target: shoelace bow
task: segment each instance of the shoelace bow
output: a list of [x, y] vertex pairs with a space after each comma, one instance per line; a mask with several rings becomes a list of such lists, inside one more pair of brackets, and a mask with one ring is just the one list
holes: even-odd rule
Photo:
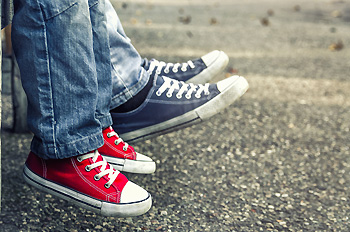
[[[103, 176], [108, 175], [109, 180], [105, 185], [104, 184], [105, 188], [109, 188], [113, 183], [117, 177], [119, 173], [119, 171], [115, 170], [109, 165], [108, 164], [102, 156], [102, 159], [104, 160], [96, 162], [97, 158], [100, 156], [97, 150], [93, 152], [83, 155], [77, 157], [78, 162], [80, 162], [87, 159], [92, 158], [93, 164], [87, 165], [85, 168], [85, 170], [89, 172], [90, 171], [95, 168], [101, 166], [100, 171], [100, 173], [95, 175], [94, 178], [96, 181], [100, 180]], [[107, 168], [108, 165], [109, 167], [109, 169], [105, 169]]]
[[176, 96], [179, 100], [185, 92], [185, 96], [188, 100], [192, 97], [192, 93], [195, 93], [195, 98], [200, 98], [203, 91], [205, 95], [209, 95], [210, 94], [209, 89], [209, 83], [208, 83], [204, 85], [200, 84], [196, 85], [191, 83], [189, 84], [184, 83], [186, 82], [179, 81], [163, 76], [164, 82], [161, 87], [157, 90], [156, 95], [159, 96], [168, 89], [166, 95], [168, 98], [172, 97], [173, 93], [175, 90], [179, 90], [176, 95]]
[[119, 145], [120, 143], [124, 143], [123, 150], [123, 151], [127, 151], [129, 145], [127, 144], [129, 143], [124, 142], [115, 131], [112, 131], [107, 133], [107, 137], [110, 138], [114, 136], [117, 138], [114, 142], [116, 144], [114, 145]]
[[170, 68], [172, 67], [172, 72], [177, 73], [180, 67], [181, 71], [186, 72], [190, 67], [191, 69], [195, 68], [195, 64], [190, 60], [185, 63], [166, 63], [162, 61], [159, 61], [155, 59], [152, 60], [151, 60], [149, 69], [148, 70], [151, 74], [155, 69], [156, 74], [160, 74], [163, 68], [164, 68], [164, 73], [166, 73], [166, 74], [170, 72]]

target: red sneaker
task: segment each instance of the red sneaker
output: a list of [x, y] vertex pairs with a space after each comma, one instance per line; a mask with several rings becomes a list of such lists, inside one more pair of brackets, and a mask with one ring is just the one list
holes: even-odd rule
[[122, 174], [112, 168], [97, 151], [70, 158], [55, 160], [45, 160], [30, 152], [24, 167], [23, 173], [25, 181], [31, 185], [72, 202], [80, 206], [106, 216], [126, 217], [133, 216], [137, 216], [145, 213], [150, 209], [152, 202], [151, 195], [144, 189], [130, 181]]
[[123, 141], [113, 129], [111, 126], [103, 130], [104, 144], [101, 148], [97, 149], [100, 153], [106, 160], [109, 163], [116, 169], [120, 171], [130, 172], [135, 173], [149, 174], [155, 172], [156, 166], [155, 162], [149, 157], [141, 154], [134, 151], [134, 148]]

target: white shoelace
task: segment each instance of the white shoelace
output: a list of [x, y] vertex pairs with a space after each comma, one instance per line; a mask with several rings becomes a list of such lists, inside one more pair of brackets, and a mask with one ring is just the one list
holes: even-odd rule
[[109, 165], [108, 164], [102, 156], [103, 161], [96, 162], [97, 158], [100, 156], [97, 150], [92, 153], [90, 153], [83, 155], [77, 157], [78, 162], [80, 162], [86, 159], [92, 158], [92, 161], [95, 163], [86, 166], [85, 169], [86, 171], [90, 171], [95, 168], [101, 166], [100, 171], [100, 173], [95, 175], [94, 178], [96, 181], [100, 180], [103, 176], [108, 175], [109, 180], [105, 185], [106, 188], [109, 188], [113, 183], [117, 177], [119, 173], [119, 171], [115, 170], [110, 166], [109, 167], [111, 168], [107, 169], [105, 168]]
[[167, 63], [153, 59], [150, 63], [149, 72], [150, 73], [151, 73], [155, 70], [157, 75], [159, 75], [164, 67], [164, 73], [166, 73], [166, 74], [170, 72], [170, 68], [172, 67], [172, 71], [176, 74], [181, 66], [181, 71], [185, 72], [189, 69], [188, 68], [194, 69], [195, 67], [194, 63], [190, 60], [185, 63]]
[[200, 98], [203, 91], [205, 95], [209, 95], [210, 94], [209, 89], [209, 83], [208, 83], [204, 85], [200, 84], [196, 85], [191, 83], [187, 84], [181, 81], [179, 81], [163, 76], [164, 82], [161, 87], [160, 87], [156, 93], [157, 96], [159, 96], [168, 89], [166, 95], [168, 98], [172, 97], [173, 93], [175, 90], [179, 90], [176, 96], [179, 100], [185, 92], [185, 96], [188, 100], [192, 97], [192, 93], [195, 93], [194, 97], [199, 98]]
[[124, 142], [123, 151], [127, 151], [129, 145], [120, 138], [118, 134], [114, 131], [110, 131], [112, 132], [107, 133], [107, 137], [110, 138], [113, 136], [117, 137], [117, 140], [114, 141], [115, 145], [119, 145], [120, 143]]

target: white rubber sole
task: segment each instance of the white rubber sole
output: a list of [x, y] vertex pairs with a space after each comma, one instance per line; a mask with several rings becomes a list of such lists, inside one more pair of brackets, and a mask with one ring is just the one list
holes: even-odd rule
[[132, 142], [136, 142], [154, 137], [158, 135], [163, 134], [185, 127], [201, 122], [205, 120], [218, 113], [227, 107], [232, 104], [248, 90], [249, 85], [245, 78], [240, 76], [235, 76], [236, 80], [222, 92], [214, 98], [208, 102], [197, 108], [185, 114], [161, 123], [144, 128], [134, 131], [122, 134], [120, 134], [124, 141]]
[[113, 166], [116, 170], [133, 173], [142, 174], [150, 174], [154, 173], [156, 169], [156, 165], [154, 161], [131, 160], [127, 159], [117, 158], [102, 155], [106, 160], [107, 162]]
[[24, 180], [29, 184], [53, 195], [57, 196], [75, 204], [81, 207], [95, 212], [104, 216], [123, 217], [130, 217], [137, 216], [141, 215], [145, 213], [151, 208], [152, 202], [152, 198], [150, 194], [148, 194], [148, 197], [142, 200], [137, 202], [123, 203], [113, 203], [100, 200], [78, 192], [74, 190], [55, 183], [39, 176], [33, 172], [25, 165], [23, 172]]
[[227, 65], [229, 61], [229, 57], [222, 51], [216, 51], [220, 53], [219, 54], [218, 56], [211, 64], [207, 64], [207, 68], [197, 75], [185, 82], [187, 83], [200, 84], [204, 84], [209, 82], [215, 78], [220, 74], [221, 74]]

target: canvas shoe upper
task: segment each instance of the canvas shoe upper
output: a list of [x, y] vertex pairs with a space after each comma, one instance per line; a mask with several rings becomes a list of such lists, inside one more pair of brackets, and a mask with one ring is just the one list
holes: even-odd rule
[[227, 55], [222, 51], [215, 50], [197, 59], [190, 60], [184, 63], [168, 63], [154, 59], [150, 60], [144, 59], [145, 61], [144, 68], [151, 73], [154, 72], [158, 75], [162, 76], [166, 76], [176, 80], [187, 82], [187, 83], [202, 84], [209, 82], [211, 80], [224, 70], [228, 63], [229, 59]]
[[113, 123], [113, 128], [119, 132], [121, 137], [127, 141], [137, 141], [143, 139], [150, 138], [156, 135], [163, 134], [169, 131], [196, 123], [206, 119], [217, 113], [228, 106], [245, 93], [248, 88], [248, 84], [244, 77], [238, 76], [233, 76], [225, 79], [215, 84], [208, 84], [202, 85], [188, 84], [163, 76], [154, 76], [154, 83], [145, 101], [137, 109], [124, 113], [117, 113], [111, 112]]
[[48, 160], [42, 159], [33, 153], [30, 153], [24, 166], [23, 175], [26, 182], [40, 189], [65, 199], [85, 208], [106, 216], [124, 217], [141, 215], [150, 209], [152, 202], [151, 196], [147, 191], [130, 181], [122, 174], [112, 168], [97, 151], [66, 159]]
[[101, 148], [98, 149], [99, 153], [104, 157], [109, 164], [113, 165], [114, 168], [120, 171], [130, 172], [135, 173], [147, 174], [154, 173], [156, 168], [155, 162], [149, 157], [141, 154], [135, 151], [133, 147], [123, 141], [113, 129], [111, 126], [103, 130], [104, 144]]

